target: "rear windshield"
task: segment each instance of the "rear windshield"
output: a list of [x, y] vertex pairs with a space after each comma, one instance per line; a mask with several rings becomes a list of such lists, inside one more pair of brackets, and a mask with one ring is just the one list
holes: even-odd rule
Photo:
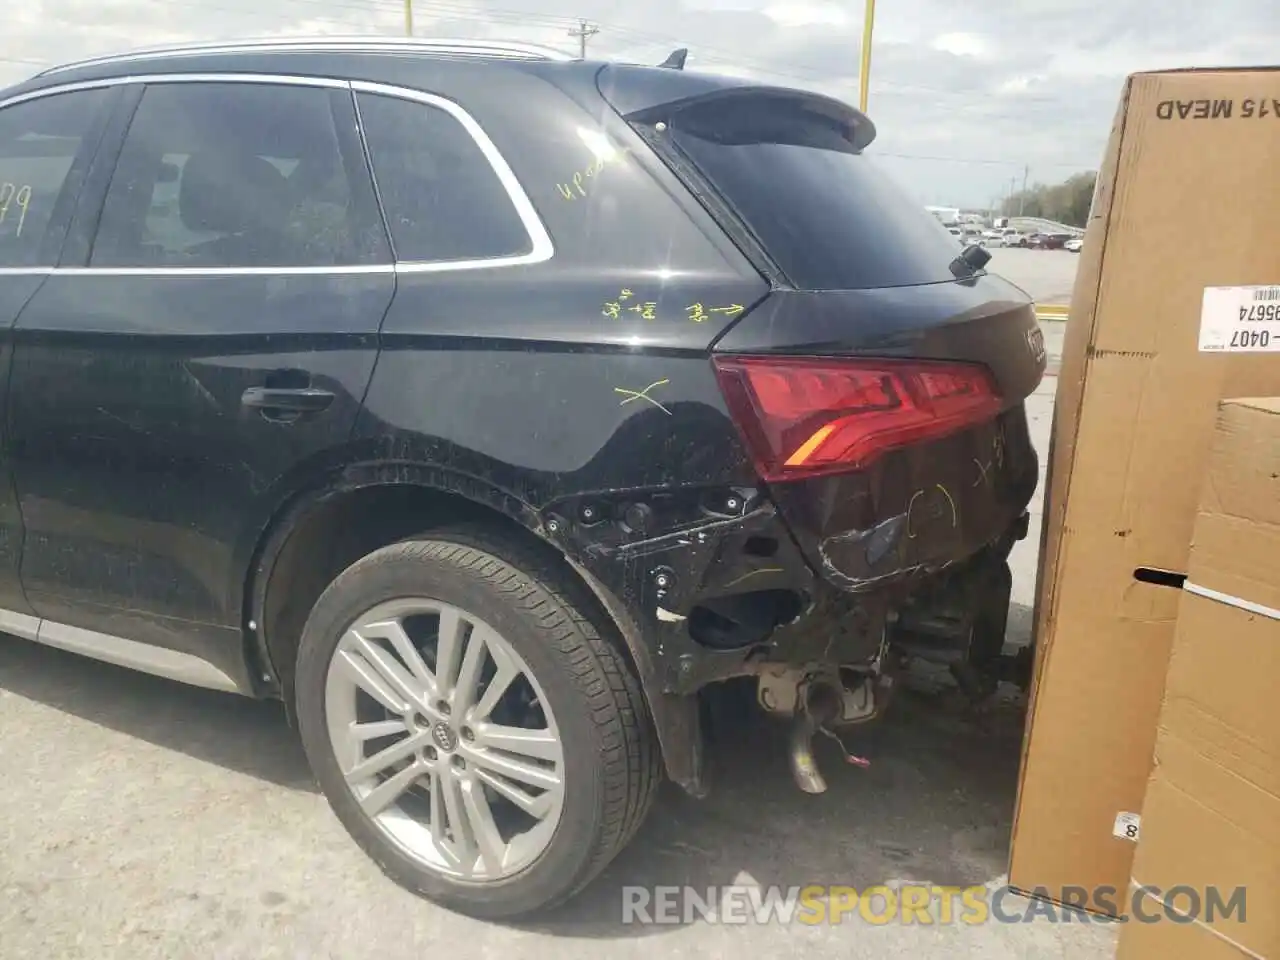
[[676, 113], [670, 124], [674, 141], [729, 204], [797, 287], [805, 289], [863, 289], [952, 281], [951, 263], [963, 246], [923, 206], [910, 198], [870, 159], [854, 151], [847, 128], [828, 115], [803, 107], [803, 100], [744, 96], [695, 105]]

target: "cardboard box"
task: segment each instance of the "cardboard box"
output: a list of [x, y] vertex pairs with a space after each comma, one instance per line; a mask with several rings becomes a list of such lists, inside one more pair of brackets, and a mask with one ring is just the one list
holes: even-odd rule
[[1280, 190], [1246, 185], [1274, 184], [1280, 162], [1280, 69], [1136, 73], [1125, 85], [1096, 189], [1067, 325], [1047, 473], [1046, 509], [1035, 618], [1036, 661], [1012, 840], [1010, 884], [1059, 902], [1088, 890], [1088, 906], [1103, 914], [1123, 913], [1134, 845], [1123, 828], [1142, 808], [1179, 599], [1179, 574], [1185, 572], [1202, 474], [1219, 399], [1280, 394], [1280, 323], [1249, 320], [1233, 330], [1239, 304], [1253, 309], [1255, 291], [1206, 292], [1206, 288], [1280, 284]]
[[[1126, 925], [1117, 955], [1124, 960], [1164, 960], [1169, 957], [1280, 958], [1280, 398], [1228, 401], [1222, 405], [1202, 495], [1159, 722], [1154, 768], [1146, 794], [1131, 886], [1150, 891], [1148, 916], [1163, 917], [1156, 923]], [[1184, 917], [1173, 923], [1159, 904], [1163, 896]]]

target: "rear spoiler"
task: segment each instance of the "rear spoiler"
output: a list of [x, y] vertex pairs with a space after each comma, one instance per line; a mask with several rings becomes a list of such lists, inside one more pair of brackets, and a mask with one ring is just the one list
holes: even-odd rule
[[666, 120], [676, 111], [692, 105], [750, 98], [792, 103], [807, 110], [823, 114], [851, 130], [854, 148], [861, 151], [875, 139], [876, 129], [870, 118], [852, 106], [837, 99], [807, 90], [755, 83], [747, 79], [683, 71], [683, 65], [687, 50], [682, 49], [674, 52], [662, 66], [656, 67], [610, 63], [601, 68], [596, 79], [600, 94], [627, 122], [647, 125]]

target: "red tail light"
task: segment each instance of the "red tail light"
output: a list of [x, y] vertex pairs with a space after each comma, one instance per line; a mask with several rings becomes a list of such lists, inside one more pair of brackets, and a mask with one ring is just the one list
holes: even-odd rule
[[726, 401], [764, 480], [776, 481], [862, 468], [887, 450], [946, 435], [995, 417], [1002, 405], [999, 394], [986, 368], [975, 365], [921, 361], [725, 356], [712, 360]]

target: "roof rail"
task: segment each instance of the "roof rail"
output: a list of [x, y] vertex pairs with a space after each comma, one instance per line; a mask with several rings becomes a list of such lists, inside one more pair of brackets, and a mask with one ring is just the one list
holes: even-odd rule
[[84, 67], [145, 59], [198, 56], [244, 51], [273, 52], [381, 52], [415, 53], [473, 57], [567, 62], [577, 59], [561, 50], [533, 44], [492, 40], [457, 40], [377, 35], [324, 35], [311, 37], [276, 37], [197, 42], [139, 49], [77, 61], [52, 67], [36, 75], [41, 77]]

